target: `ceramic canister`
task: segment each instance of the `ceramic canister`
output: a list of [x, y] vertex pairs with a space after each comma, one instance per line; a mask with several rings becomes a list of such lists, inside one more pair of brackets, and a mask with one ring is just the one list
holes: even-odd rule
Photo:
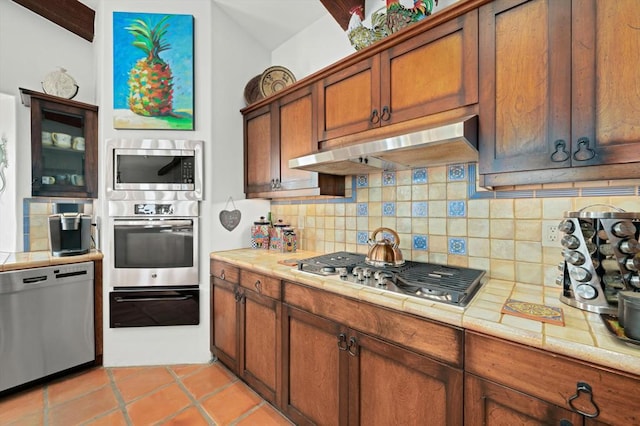
[[257, 249], [270, 249], [270, 234], [271, 226], [270, 222], [263, 217], [260, 217], [260, 220], [254, 222], [251, 228], [251, 247]]

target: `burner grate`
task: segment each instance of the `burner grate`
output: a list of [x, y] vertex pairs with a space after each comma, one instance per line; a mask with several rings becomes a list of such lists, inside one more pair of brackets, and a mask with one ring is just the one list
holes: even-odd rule
[[464, 299], [468, 294], [472, 294], [484, 274], [484, 271], [464, 268], [456, 268], [442, 265], [426, 264], [419, 264], [403, 272], [397, 276], [397, 285], [400, 287], [408, 286], [407, 290], [413, 291], [417, 291], [421, 289], [427, 289], [429, 293], [442, 294], [450, 294], [452, 302], [457, 303]]

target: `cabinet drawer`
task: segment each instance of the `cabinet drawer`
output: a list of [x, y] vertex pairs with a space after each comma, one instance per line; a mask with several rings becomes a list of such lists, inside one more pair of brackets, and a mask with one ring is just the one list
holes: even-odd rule
[[307, 311], [340, 323], [354, 329], [400, 345], [413, 351], [428, 355], [458, 368], [462, 367], [462, 349], [463, 333], [462, 329], [438, 323], [411, 315], [376, 306], [371, 304], [289, 282], [283, 282], [284, 302]]
[[244, 270], [241, 270], [241, 276], [240, 285], [245, 288], [249, 289], [263, 295], [279, 300], [281, 299], [281, 281], [278, 279], [260, 274]]
[[[640, 405], [640, 377], [626, 374], [595, 366], [591, 364], [508, 341], [467, 331], [465, 337], [465, 370], [476, 375], [562, 407], [571, 410], [568, 400], [577, 393], [577, 383], [586, 383], [591, 387], [593, 401], [600, 411], [596, 420], [610, 424], [640, 424], [640, 413], [637, 409]], [[573, 406], [584, 413], [594, 413], [595, 409], [587, 392], [581, 391], [573, 402]]]
[[224, 262], [217, 260], [210, 260], [210, 273], [213, 277], [217, 278], [233, 283], [239, 283], [239, 269], [236, 267]]

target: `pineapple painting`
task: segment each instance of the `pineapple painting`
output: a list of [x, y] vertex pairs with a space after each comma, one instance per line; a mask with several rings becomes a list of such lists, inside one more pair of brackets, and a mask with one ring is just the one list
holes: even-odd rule
[[114, 12], [113, 16], [114, 40], [114, 127], [120, 129], [170, 129], [193, 130], [193, 17], [189, 15], [175, 15], [144, 13]]

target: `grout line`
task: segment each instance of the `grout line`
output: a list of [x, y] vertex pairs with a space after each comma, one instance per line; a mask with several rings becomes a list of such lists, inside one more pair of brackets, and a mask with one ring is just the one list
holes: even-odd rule
[[123, 397], [120, 392], [115, 382], [115, 378], [110, 368], [105, 368], [107, 374], [109, 378], [111, 388], [118, 403], [119, 408], [123, 415], [128, 426], [132, 426], [133, 424], [129, 416], [126, 408], [126, 404]]
[[[186, 387], [182, 381], [182, 378], [169, 367], [166, 368], [172, 376], [174, 376], [176, 383], [187, 396], [191, 400], [192, 404], [209, 424], [215, 424], [215, 421], [209, 415], [202, 407], [200, 403], [194, 396]], [[175, 413], [168, 418], [173, 418], [178, 414], [183, 412], [189, 409], [192, 406], [190, 405]], [[190, 377], [202, 369], [198, 369], [190, 374], [183, 377]], [[212, 364], [207, 364], [208, 367]]]
[[43, 388], [43, 426], [48, 426], [49, 424], [49, 411], [48, 384], [46, 384]]

